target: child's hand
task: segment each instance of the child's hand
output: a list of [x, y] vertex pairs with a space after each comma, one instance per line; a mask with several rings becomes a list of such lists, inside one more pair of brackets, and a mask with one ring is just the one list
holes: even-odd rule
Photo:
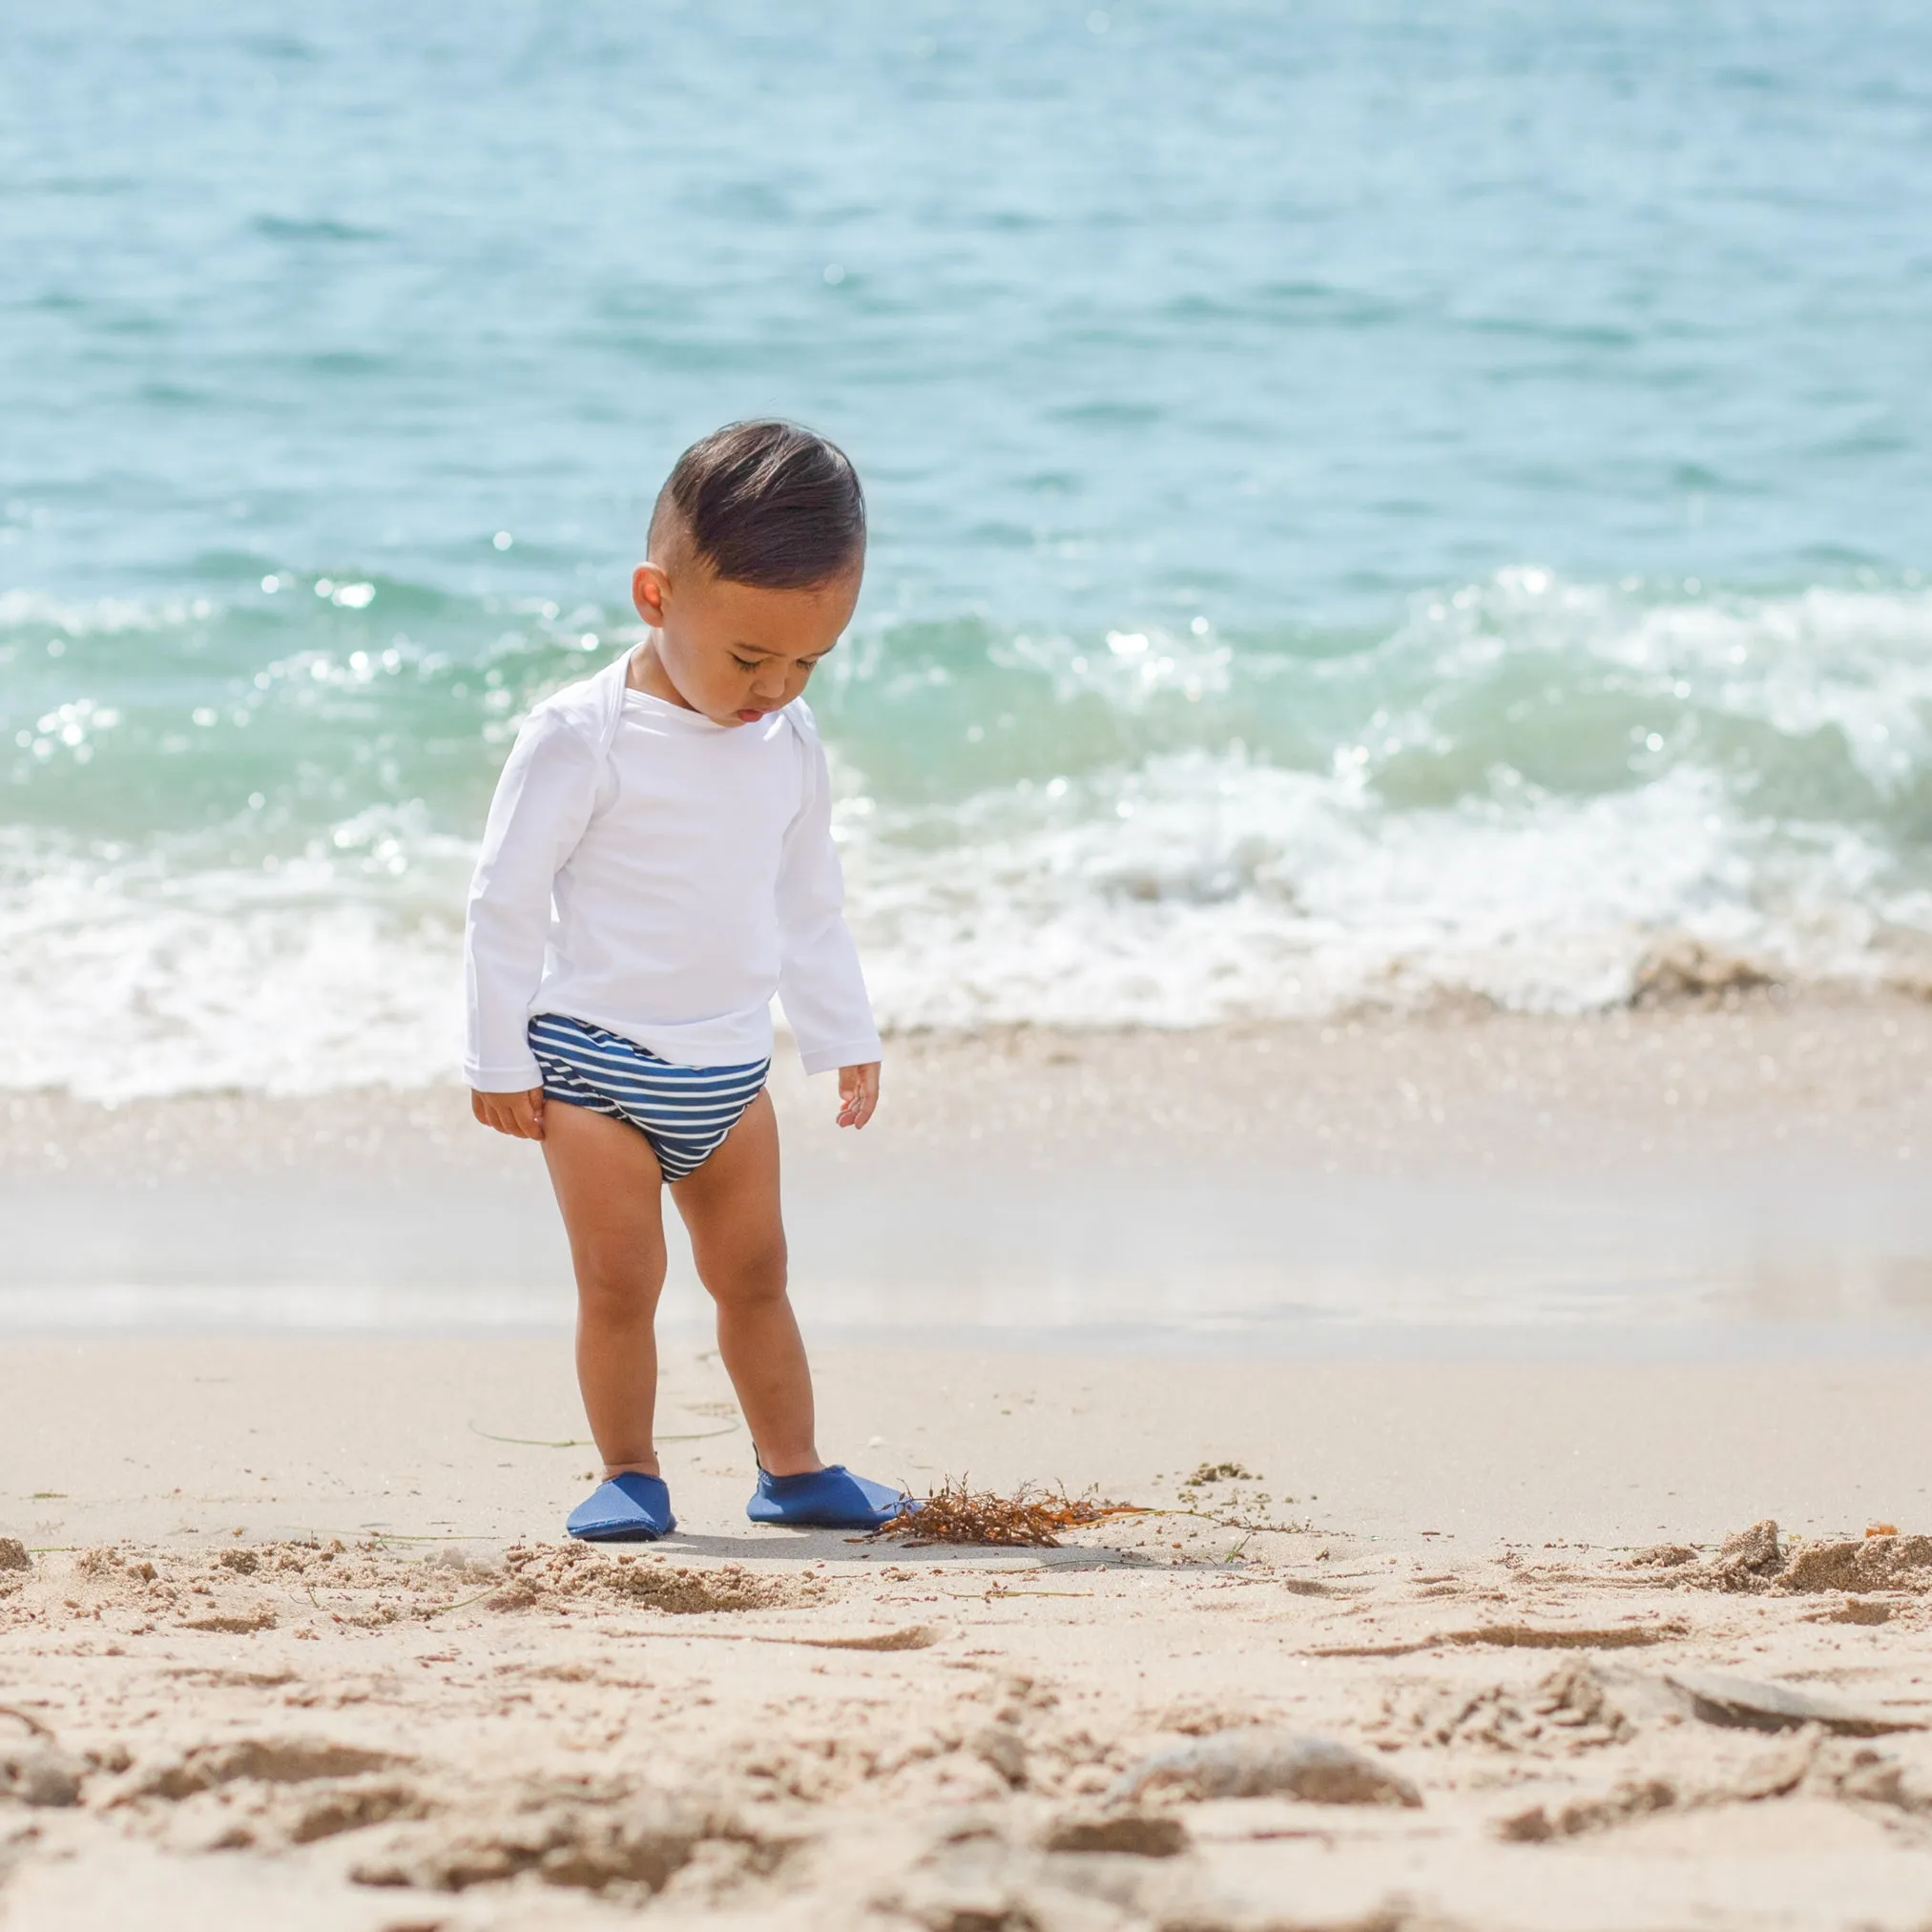
[[862, 1128], [873, 1114], [878, 1102], [880, 1080], [880, 1062], [841, 1068], [839, 1075], [841, 1109], [837, 1117], [838, 1126]]
[[472, 1112], [478, 1122], [509, 1135], [538, 1140], [543, 1140], [544, 1091], [539, 1087], [523, 1092], [485, 1092], [472, 1090]]

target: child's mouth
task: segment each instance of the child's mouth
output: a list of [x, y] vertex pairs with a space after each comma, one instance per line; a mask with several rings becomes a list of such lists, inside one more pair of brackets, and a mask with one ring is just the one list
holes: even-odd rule
[[740, 722], [751, 722], [756, 721], [765, 715], [762, 710], [753, 708], [739, 709], [737, 716]]

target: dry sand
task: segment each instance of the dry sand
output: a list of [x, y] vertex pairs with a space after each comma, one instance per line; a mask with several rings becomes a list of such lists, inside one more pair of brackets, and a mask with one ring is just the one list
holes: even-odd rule
[[[754, 1529], [741, 1519], [748, 1449], [714, 1359], [672, 1351], [663, 1423], [681, 1534], [653, 1550], [593, 1551], [560, 1544], [556, 1525], [588, 1471], [561, 1338], [520, 1340], [15, 1340], [0, 1356], [0, 1525], [34, 1549], [0, 1580], [0, 1922], [11, 1928], [534, 1928], [644, 1923], [958, 1932], [1399, 1928], [1923, 1927], [1932, 1922], [1932, 1540], [1859, 1535], [1874, 1518], [1929, 1527], [1922, 1368], [1914, 1361], [1443, 1363], [1173, 1361], [1127, 1355], [831, 1349], [821, 1360], [828, 1445], [926, 1488], [944, 1469], [1004, 1488], [1030, 1476], [1151, 1506], [1043, 1550], [954, 1550]], [[1723, 1533], [1776, 1509], [1787, 1533], [1718, 1553]]]

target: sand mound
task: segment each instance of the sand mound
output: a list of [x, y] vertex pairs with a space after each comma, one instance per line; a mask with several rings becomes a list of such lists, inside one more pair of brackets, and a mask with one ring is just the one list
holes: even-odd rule
[[52, 1732], [37, 1718], [10, 1707], [0, 1707], [0, 1799], [31, 1807], [63, 1808], [79, 1802], [84, 1779], [92, 1766], [61, 1750]]
[[1116, 1813], [1065, 1817], [1052, 1821], [1041, 1838], [1042, 1848], [1049, 1852], [1120, 1854], [1137, 1857], [1164, 1858], [1176, 1856], [1190, 1849], [1190, 1835], [1181, 1819], [1170, 1814]]
[[242, 1545], [183, 1552], [102, 1546], [82, 1550], [64, 1565], [55, 1558], [22, 1575], [0, 1608], [0, 1626], [43, 1614], [78, 1620], [134, 1610], [155, 1627], [239, 1636], [322, 1618], [344, 1628], [371, 1630], [480, 1604], [500, 1611], [560, 1609], [573, 1602], [694, 1614], [810, 1607], [828, 1601], [830, 1589], [817, 1574], [757, 1573], [741, 1565], [691, 1566], [661, 1555], [614, 1554], [581, 1544], [515, 1547], [500, 1566], [443, 1548], [426, 1558], [374, 1543], [350, 1548], [338, 1539]]
[[1932, 1536], [1894, 1534], [1794, 1544], [1787, 1564], [1773, 1586], [1781, 1591], [1907, 1589], [1919, 1592], [1932, 1591]]
[[1499, 1683], [1473, 1692], [1432, 1686], [1405, 1696], [1393, 1696], [1385, 1703], [1381, 1737], [1392, 1744], [1413, 1743], [1444, 1749], [1474, 1744], [1504, 1753], [1572, 1753], [1622, 1743], [1633, 1735], [1633, 1725], [1595, 1669], [1580, 1659], [1552, 1672], [1528, 1690]]
[[1638, 1775], [1622, 1778], [1608, 1793], [1557, 1805], [1535, 1805], [1497, 1821], [1496, 1834], [1507, 1842], [1543, 1842], [1607, 1832], [1664, 1811], [1706, 1811], [1800, 1797], [1832, 1800], [1873, 1812], [1893, 1825], [1932, 1816], [1932, 1794], [1911, 1769], [1880, 1750], [1803, 1733], [1776, 1751], [1713, 1782]]
[[1600, 1832], [1675, 1806], [1681, 1801], [1678, 1787], [1667, 1778], [1629, 1779], [1602, 1797], [1577, 1800], [1550, 1810], [1540, 1804], [1500, 1821], [1497, 1835], [1508, 1842], [1540, 1842]]
[[602, 1894], [639, 1897], [658, 1893], [708, 1839], [720, 1839], [751, 1848], [759, 1841], [731, 1818], [693, 1805], [654, 1797], [634, 1796], [613, 1804], [559, 1799], [530, 1808], [507, 1809], [495, 1817], [440, 1819], [401, 1830], [386, 1848], [362, 1858], [352, 1872], [361, 1884], [458, 1892], [532, 1873], [545, 1883]]
[[1351, 1749], [1324, 1737], [1273, 1732], [1220, 1735], [1207, 1740], [1156, 1753], [1126, 1771], [1108, 1794], [1110, 1803], [1122, 1804], [1160, 1791], [1194, 1799], [1283, 1795], [1320, 1804], [1420, 1806], [1423, 1798], [1410, 1782]]
[[1638, 1552], [1631, 1567], [1673, 1572], [1672, 1579], [1688, 1586], [1735, 1592], [1794, 1592], [1901, 1590], [1932, 1593], [1932, 1536], [1869, 1532], [1861, 1537], [1783, 1541], [1776, 1520], [1765, 1519], [1727, 1537], [1714, 1557], [1705, 1561], [1690, 1546], [1663, 1546]]
[[310, 1843], [402, 1818], [425, 1817], [434, 1806], [423, 1789], [409, 1780], [371, 1779], [338, 1783], [318, 1794], [303, 1797], [285, 1822], [285, 1834], [291, 1844]]
[[118, 1803], [152, 1797], [177, 1800], [239, 1780], [282, 1784], [339, 1778], [394, 1767], [408, 1761], [393, 1754], [320, 1737], [249, 1737], [222, 1744], [193, 1747], [177, 1758], [148, 1769], [133, 1782]]
[[507, 1583], [488, 1599], [490, 1608], [504, 1611], [551, 1608], [573, 1599], [631, 1604], [671, 1614], [697, 1614], [815, 1606], [828, 1600], [829, 1587], [818, 1576], [758, 1574], [734, 1562], [706, 1568], [678, 1564], [666, 1556], [609, 1555], [581, 1543], [561, 1546], [515, 1547], [506, 1553]]
[[72, 1554], [47, 1553], [28, 1571], [0, 1577], [0, 1630], [41, 1624], [108, 1627], [136, 1635], [167, 1631], [212, 1638], [246, 1636], [292, 1627], [296, 1637], [312, 1640], [323, 1625], [371, 1631], [401, 1622], [425, 1621], [480, 1600], [501, 1574], [499, 1567], [441, 1550], [429, 1560], [373, 1542], [350, 1548], [342, 1540], [308, 1539], [173, 1549], [100, 1545]]

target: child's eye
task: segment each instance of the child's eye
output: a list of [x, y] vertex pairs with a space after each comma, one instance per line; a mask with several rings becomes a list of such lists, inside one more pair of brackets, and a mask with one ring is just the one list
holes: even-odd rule
[[747, 659], [733, 654], [732, 661], [739, 668], [746, 672], [754, 672], [759, 668], [758, 661]]

